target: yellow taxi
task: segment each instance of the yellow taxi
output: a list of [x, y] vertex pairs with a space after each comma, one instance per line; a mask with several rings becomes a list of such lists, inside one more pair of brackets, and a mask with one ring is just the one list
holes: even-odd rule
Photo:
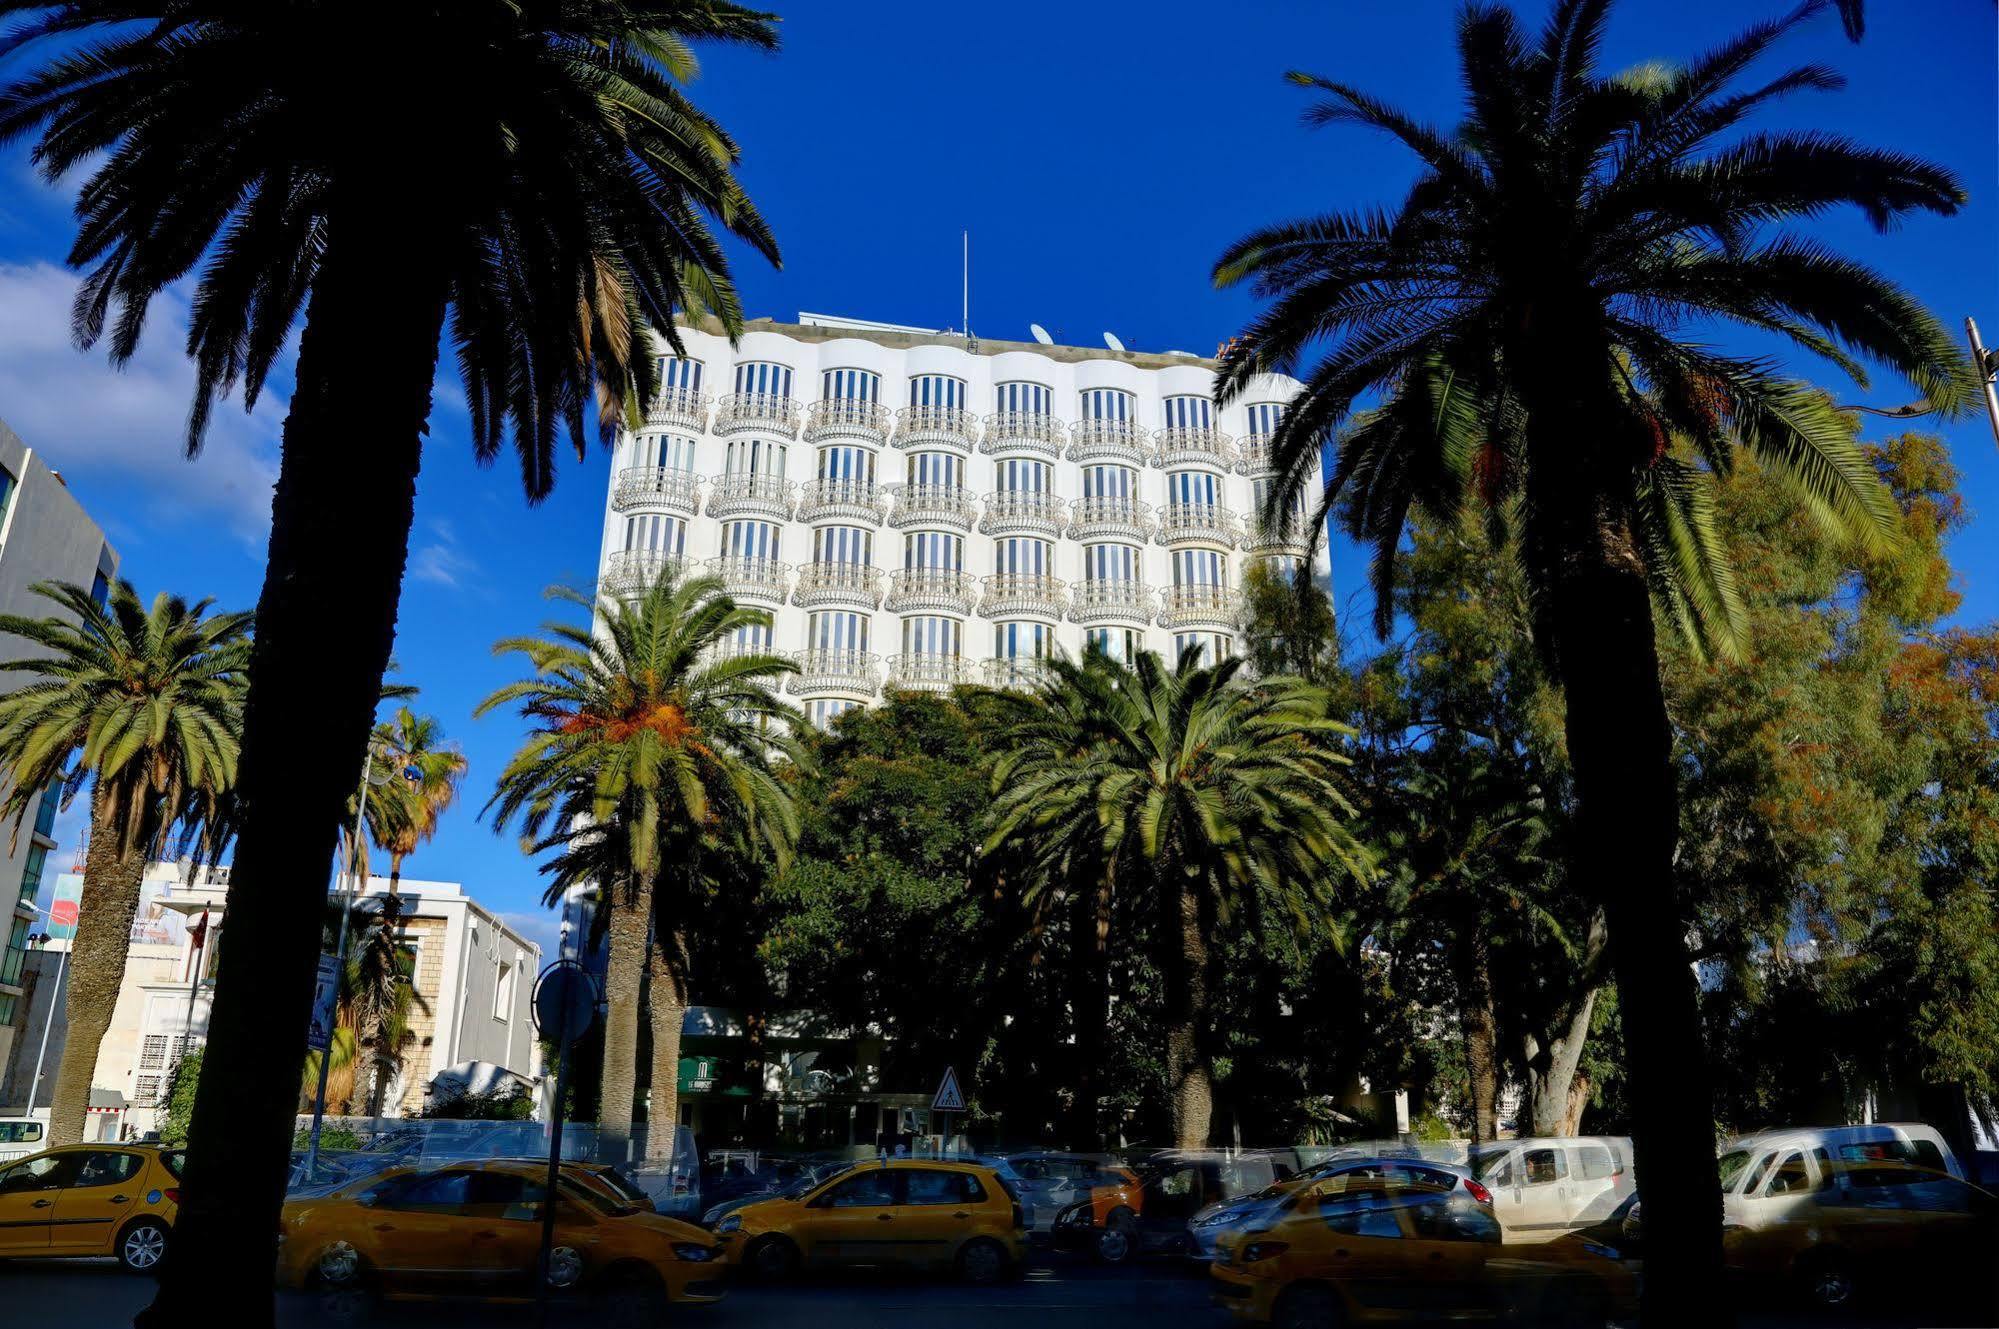
[[1020, 1269], [1026, 1253], [1025, 1212], [1006, 1182], [990, 1167], [959, 1160], [888, 1160], [858, 1164], [796, 1197], [775, 1197], [744, 1206], [721, 1219], [715, 1231], [727, 1241], [731, 1260], [762, 1278], [781, 1279], [802, 1265], [827, 1266], [892, 1265], [951, 1270], [970, 1283], [989, 1285]]
[[180, 1151], [152, 1145], [83, 1144], [55, 1148], [0, 1167], [0, 1257], [116, 1256], [127, 1270], [144, 1274], [158, 1270], [167, 1256], [179, 1198]]
[[1999, 1198], [1950, 1174], [1889, 1159], [1848, 1161], [1826, 1158], [1826, 1151], [1803, 1148], [1769, 1161], [1729, 1208], [1724, 1233], [1724, 1264], [1738, 1277], [1790, 1284], [1811, 1306], [1826, 1312], [1842, 1310], [1870, 1286], [1900, 1303], [1934, 1301], [1933, 1293], [1954, 1292], [1981, 1307], [1984, 1315], [1999, 1313], [1999, 1280], [1992, 1255], [1999, 1250]]
[[[529, 1300], [535, 1295], [546, 1164], [503, 1159], [397, 1170], [365, 1179], [322, 1197], [292, 1200], [282, 1209], [279, 1284], [352, 1305], [375, 1297], [474, 1298], [484, 1301]], [[558, 1294], [601, 1297], [618, 1313], [642, 1321], [662, 1304], [718, 1301], [725, 1294], [725, 1249], [711, 1234], [623, 1199], [589, 1170], [567, 1167], [559, 1185], [547, 1285]]]
[[1636, 1280], [1611, 1248], [1572, 1236], [1533, 1246], [1505, 1246], [1492, 1206], [1439, 1186], [1361, 1185], [1315, 1189], [1269, 1226], [1224, 1235], [1210, 1267], [1212, 1299], [1243, 1321], [1293, 1327], [1430, 1320], [1552, 1323], [1577, 1327], [1636, 1312]]

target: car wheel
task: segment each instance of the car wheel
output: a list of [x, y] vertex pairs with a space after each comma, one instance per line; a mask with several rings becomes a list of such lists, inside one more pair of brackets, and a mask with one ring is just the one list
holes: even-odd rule
[[561, 1291], [575, 1287], [582, 1279], [584, 1264], [582, 1253], [575, 1248], [567, 1246], [555, 1246], [549, 1251], [547, 1274], [547, 1284], [550, 1289]]
[[745, 1262], [749, 1270], [761, 1281], [780, 1282], [789, 1278], [795, 1273], [799, 1263], [799, 1251], [789, 1240], [781, 1236], [768, 1235], [759, 1239], [748, 1248], [745, 1254]]
[[147, 1274], [155, 1273], [166, 1259], [170, 1232], [166, 1224], [157, 1218], [140, 1218], [129, 1225], [120, 1236], [117, 1247], [117, 1255], [124, 1268], [129, 1272]]
[[969, 1242], [960, 1250], [957, 1261], [959, 1275], [965, 1282], [980, 1286], [987, 1286], [999, 1282], [1007, 1274], [1009, 1263], [1007, 1252], [999, 1243], [985, 1238], [978, 1238]]
[[1094, 1254], [1099, 1261], [1112, 1265], [1126, 1264], [1138, 1254], [1139, 1240], [1136, 1227], [1128, 1215], [1117, 1214], [1097, 1233], [1094, 1245]]
[[1828, 1252], [1801, 1264], [1800, 1276], [1805, 1296], [1816, 1307], [1822, 1310], [1841, 1310], [1851, 1305], [1855, 1292], [1854, 1276], [1848, 1262], [1838, 1254]]
[[1291, 1288], [1280, 1297], [1273, 1311], [1272, 1322], [1275, 1329], [1324, 1329], [1342, 1324], [1343, 1318], [1338, 1298], [1329, 1288], [1305, 1286]]

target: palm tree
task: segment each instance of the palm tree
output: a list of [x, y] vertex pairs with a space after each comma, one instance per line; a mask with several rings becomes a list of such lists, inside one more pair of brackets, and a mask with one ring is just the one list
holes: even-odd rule
[[415, 714], [406, 705], [377, 727], [376, 741], [383, 752], [383, 760], [413, 800], [405, 822], [387, 837], [376, 840], [390, 853], [389, 895], [394, 896], [398, 890], [402, 863], [422, 844], [434, 837], [440, 816], [453, 804], [468, 764], [458, 745], [445, 741], [441, 724], [432, 716]]
[[198, 449], [215, 398], [238, 387], [253, 405], [303, 317], [278, 481], [243, 748], [243, 825], [234, 861], [235, 879], [259, 884], [231, 906], [232, 944], [221, 965], [206, 1074], [191, 1127], [186, 1197], [175, 1231], [179, 1252], [149, 1318], [155, 1325], [217, 1316], [217, 1296], [269, 1323], [268, 1289], [218, 1289], [201, 1270], [272, 1257], [292, 1106], [288, 1085], [259, 1072], [271, 1049], [296, 1039], [309, 1010], [319, 892], [353, 771], [361, 764], [392, 639], [441, 337], [447, 335], [464, 387], [476, 455], [490, 461], [511, 441], [530, 502], [551, 489], [559, 434], [581, 455], [593, 395], [601, 434], [631, 419], [656, 386], [652, 329], [676, 344], [675, 311], [710, 312], [734, 336], [742, 316], [712, 219], [775, 263], [776, 241], [735, 178], [738, 146], [684, 94], [701, 40], [775, 49], [774, 18], [721, 0], [542, 0], [419, 6], [310, 0], [0, 1], [11, 81], [0, 86], [0, 143], [35, 134], [34, 161], [50, 181], [85, 168], [70, 262], [89, 268], [73, 311], [76, 340], [88, 347], [107, 334], [114, 363], [134, 353], [153, 296], [193, 273], [189, 346], [198, 380], [186, 441]]
[[[1743, 448], [1800, 488], [1829, 532], [1888, 543], [1896, 509], [1829, 399], [1759, 357], [1729, 354], [1684, 335], [1689, 326], [1728, 324], [1796, 345], [1861, 378], [1863, 358], [1901, 373], [1940, 411], [1963, 409], [1971, 376], [1944, 329], [1891, 281], [1781, 226], [1850, 203], [1880, 228], [1913, 211], [1952, 214], [1965, 195], [1945, 169], [1820, 133], [1736, 134], [1755, 110], [1793, 92], [1838, 88], [1838, 75], [1816, 64], [1744, 84], [1750, 66], [1824, 3], [1754, 27], [1684, 66], [1608, 75], [1597, 66], [1608, 0], [1561, 0], [1538, 41], [1496, 4], [1466, 7], [1457, 32], [1469, 117], [1455, 135], [1428, 128], [1355, 87], [1299, 73], [1292, 80], [1326, 95], [1305, 114], [1308, 124], [1357, 123], [1388, 133], [1417, 155], [1421, 174], [1396, 211], [1322, 216], [1259, 230], [1227, 249], [1213, 272], [1220, 286], [1246, 282], [1270, 304], [1221, 360], [1219, 398], [1237, 398], [1258, 371], [1316, 361], [1271, 445], [1284, 471], [1269, 501], [1274, 512], [1317, 478], [1321, 447], [1338, 437], [1327, 506], [1341, 502], [1349, 529], [1374, 545], [1378, 627], [1386, 628], [1396, 549], [1412, 507], [1446, 520], [1472, 504], [1517, 530], [1537, 640], [1563, 686], [1579, 816], [1570, 878], [1603, 898], [1629, 1050], [1634, 1129], [1647, 1179], [1648, 1313], [1676, 1323], [1694, 1318], [1720, 1264], [1720, 1215], [1696, 993], [1673, 883], [1676, 793], [1653, 610], [1705, 652], [1734, 650], [1742, 618], [1708, 483]], [[1355, 403], [1377, 393], [1378, 405], [1355, 419]]]
[[114, 1014], [146, 861], [161, 849], [173, 827], [221, 795], [236, 780], [251, 614], [210, 614], [212, 600], [190, 603], [162, 593], [145, 607], [128, 581], [115, 582], [103, 607], [78, 585], [45, 582], [32, 588], [59, 611], [44, 619], [0, 615], [0, 629], [38, 648], [34, 657], [0, 663], [0, 671], [33, 676], [0, 699], [0, 761], [8, 788], [0, 810], [18, 828], [47, 785], [60, 784], [66, 801], [89, 779], [91, 819], [78, 926], [68, 966], [67, 1029], [51, 1102], [51, 1140], [57, 1144], [80, 1142], [98, 1049]]
[[[768, 624], [768, 614], [736, 605], [711, 576], [680, 579], [671, 569], [630, 602], [553, 588], [549, 598], [595, 611], [595, 624], [546, 623], [541, 636], [508, 638], [494, 645], [495, 654], [524, 656], [533, 676], [501, 688], [480, 703], [475, 716], [517, 703], [531, 734], [504, 770], [487, 806], [497, 830], [518, 822], [524, 852], [558, 851], [546, 868], [552, 900], [573, 884], [595, 884], [606, 911], [609, 949], [601, 1125], [613, 1141], [627, 1133], [636, 1108], [639, 1013], [660, 874], [690, 869], [684, 851], [674, 864], [664, 851], [736, 821], [781, 850], [796, 837], [797, 818], [774, 761], [791, 752], [796, 713], [777, 696], [775, 684], [792, 666], [780, 656], [727, 649], [744, 633]], [[654, 1131], [649, 1149], [671, 1148], [671, 1132]], [[685, 993], [674, 980], [672, 997], [684, 1007]]]
[[1321, 926], [1335, 876], [1365, 877], [1371, 869], [1342, 819], [1351, 813], [1337, 774], [1346, 761], [1335, 742], [1352, 731], [1327, 716], [1327, 694], [1301, 680], [1277, 677], [1250, 688], [1238, 682], [1239, 658], [1204, 667], [1190, 651], [1170, 670], [1155, 653], [1141, 654], [1131, 669], [1093, 650], [1081, 663], [1053, 660], [1049, 682], [1013, 709], [999, 738], [988, 852], [1010, 845], [1042, 853], [1029, 892], [1061, 890], [1074, 880], [1115, 883], [1130, 907], [1148, 914], [1161, 944], [1166, 990], [1166, 1062], [1174, 1135], [1183, 1148], [1206, 1145], [1212, 1111], [1210, 1013], [1212, 934], [1237, 911], [1259, 928], [1275, 913], [1302, 929]]

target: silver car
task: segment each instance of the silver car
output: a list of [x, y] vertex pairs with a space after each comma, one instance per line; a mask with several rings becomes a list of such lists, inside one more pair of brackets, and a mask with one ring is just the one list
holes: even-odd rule
[[1482, 1203], [1490, 1204], [1492, 1195], [1465, 1167], [1412, 1157], [1338, 1155], [1250, 1195], [1210, 1205], [1195, 1213], [1189, 1223], [1189, 1258], [1204, 1263], [1213, 1261], [1219, 1240], [1227, 1233], [1266, 1225], [1295, 1205], [1298, 1196], [1324, 1189], [1354, 1189], [1356, 1184], [1376, 1179], [1388, 1187], [1424, 1186], [1463, 1193]]

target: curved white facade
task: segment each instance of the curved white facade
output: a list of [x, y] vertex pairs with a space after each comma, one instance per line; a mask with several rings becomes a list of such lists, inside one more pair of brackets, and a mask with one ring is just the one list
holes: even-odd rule
[[1093, 638], [1111, 652], [1235, 649], [1242, 571], [1250, 558], [1299, 559], [1314, 548], [1303, 523], [1266, 533], [1256, 524], [1267, 435], [1299, 384], [1269, 375], [1224, 411], [1213, 408], [1211, 364], [1188, 358], [988, 342], [973, 348], [957, 337], [756, 323], [733, 348], [721, 334], [684, 327], [685, 359], [661, 345], [663, 387], [640, 431], [620, 436], [607, 505], [599, 582], [609, 591], [630, 590], [667, 563], [719, 575], [739, 601], [771, 611], [771, 628], [739, 644], [789, 655], [800, 667], [786, 687], [819, 723], [890, 688], [943, 688], [970, 682], [1004, 685], [1035, 678], [1038, 660], [1059, 651], [1078, 657]]

